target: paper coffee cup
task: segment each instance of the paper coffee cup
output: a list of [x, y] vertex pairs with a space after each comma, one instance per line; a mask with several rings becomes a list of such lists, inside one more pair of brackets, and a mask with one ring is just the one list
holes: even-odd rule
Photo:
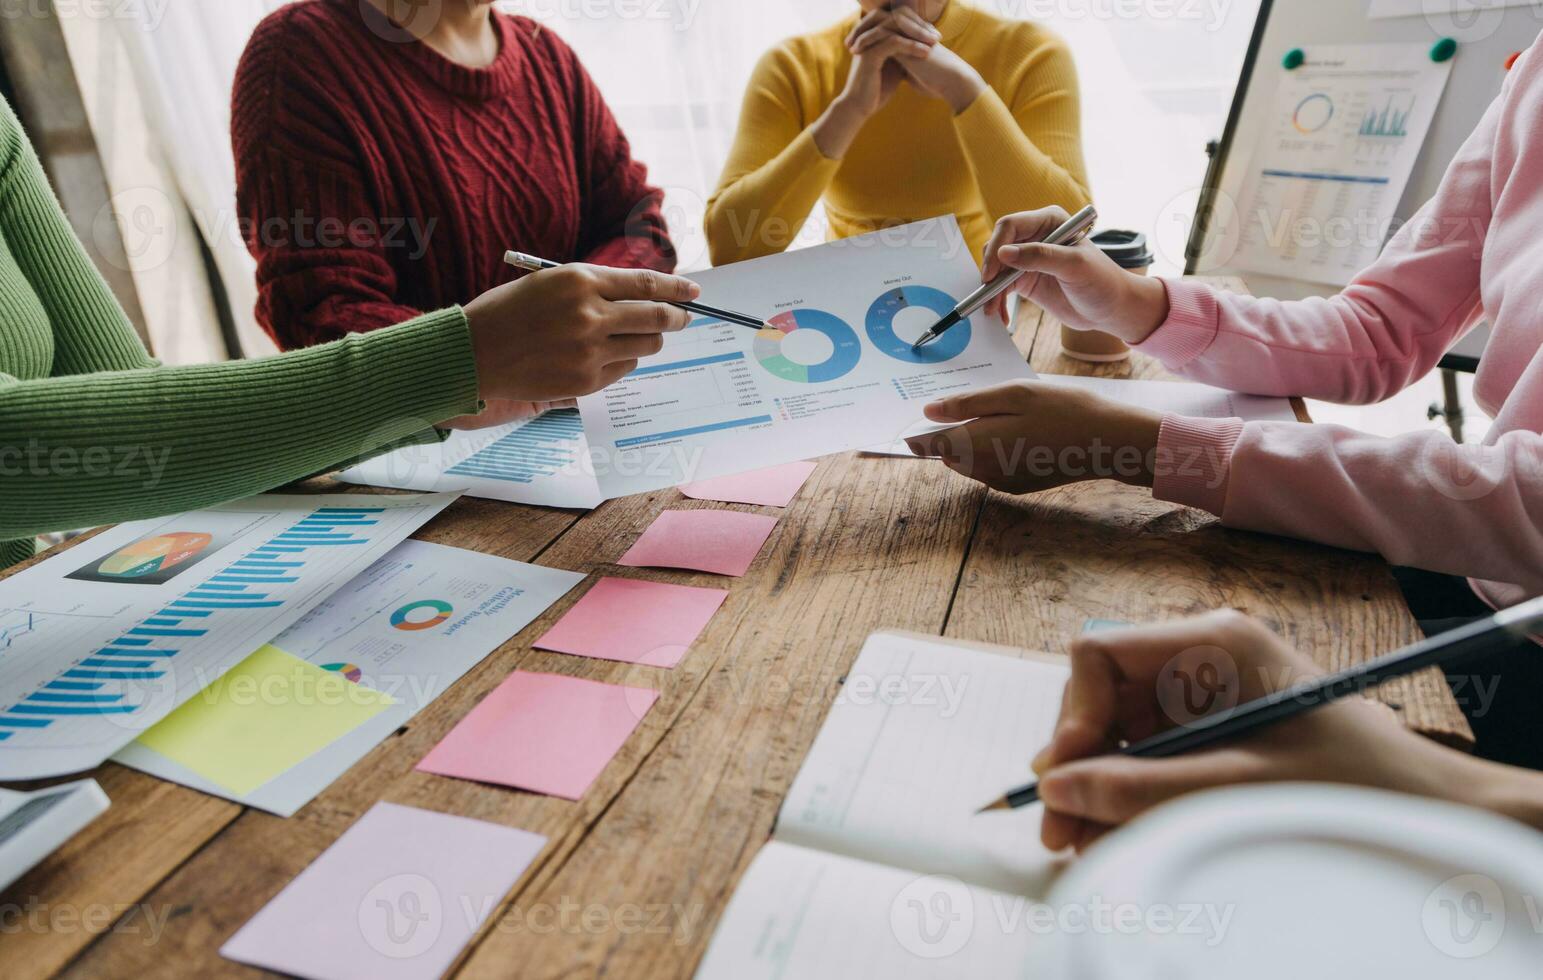
[[[1061, 350], [1067, 357], [1090, 362], [1112, 362], [1129, 358], [1130, 348], [1119, 338], [1106, 332], [1077, 330], [1063, 325], [1061, 329]], [[1106, 230], [1093, 235], [1089, 240], [1122, 268], [1139, 275], [1145, 275], [1153, 259], [1145, 235], [1140, 232], [1120, 230]]]

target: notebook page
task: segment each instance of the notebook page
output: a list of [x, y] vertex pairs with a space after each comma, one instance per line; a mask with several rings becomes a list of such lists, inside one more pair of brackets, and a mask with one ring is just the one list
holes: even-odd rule
[[1048, 948], [1046, 937], [1036, 933], [1024, 911], [1024, 899], [879, 865], [772, 841], [760, 851], [733, 895], [696, 975], [697, 980], [787, 980], [828, 977], [843, 980], [901, 980], [945, 975], [972, 977], [1028, 977], [1031, 951]]
[[1051, 736], [1068, 670], [1063, 664], [1021, 659], [920, 637], [880, 632], [869, 637], [783, 803], [776, 834], [779, 840], [919, 873], [949, 874], [976, 885], [1018, 895], [1043, 896], [1059, 864], [1039, 843], [1040, 806], [976, 815], [977, 808], [1033, 778], [1028, 763]]

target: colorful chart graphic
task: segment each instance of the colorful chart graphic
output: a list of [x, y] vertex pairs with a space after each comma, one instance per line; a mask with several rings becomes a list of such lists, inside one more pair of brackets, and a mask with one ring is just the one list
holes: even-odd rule
[[132, 543], [102, 560], [96, 570], [99, 575], [120, 578], [139, 578], [174, 567], [198, 555], [212, 540], [212, 535], [201, 532], [171, 532], [148, 537]]
[[1322, 130], [1333, 118], [1335, 109], [1333, 101], [1327, 94], [1315, 93], [1307, 96], [1299, 102], [1293, 114], [1292, 124], [1301, 134], [1310, 134]]
[[362, 671], [360, 667], [351, 663], [329, 663], [322, 665], [322, 669], [340, 674], [352, 683], [359, 683], [362, 677]]
[[[447, 621], [453, 610], [451, 604], [442, 600], [432, 599], [412, 602], [397, 608], [390, 616], [390, 625], [398, 630], [409, 631], [417, 631], [431, 629]], [[426, 612], [428, 617], [424, 618]]]
[[959, 322], [935, 341], [919, 350], [912, 350], [912, 342], [897, 335], [894, 326], [896, 317], [909, 307], [929, 311], [932, 323], [950, 313], [956, 304], [956, 300], [940, 290], [922, 286], [905, 286], [883, 293], [869, 308], [866, 318], [866, 330], [869, 338], [881, 352], [898, 360], [920, 364], [940, 363], [956, 357], [967, 348], [971, 335], [971, 325], [968, 319]]
[[1401, 139], [1407, 137], [1407, 124], [1413, 109], [1413, 99], [1408, 106], [1401, 109], [1395, 106], [1394, 97], [1390, 96], [1380, 108], [1373, 108], [1367, 112], [1359, 129], [1359, 136], [1367, 138], [1388, 138]]
[[[754, 339], [753, 354], [762, 366], [773, 375], [791, 382], [814, 383], [833, 381], [850, 372], [859, 362], [861, 350], [860, 340], [850, 326], [834, 315], [815, 309], [797, 309], [778, 314], [769, 320], [770, 327], [760, 330]], [[783, 349], [785, 340], [802, 330], [810, 330], [822, 335], [831, 342], [832, 352], [822, 361], [815, 364], [803, 364], [786, 356]]]

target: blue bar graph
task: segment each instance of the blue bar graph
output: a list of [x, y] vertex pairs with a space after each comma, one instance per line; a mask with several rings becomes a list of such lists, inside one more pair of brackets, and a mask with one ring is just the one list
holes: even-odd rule
[[538, 478], [553, 475], [578, 461], [581, 449], [582, 423], [577, 409], [562, 409], [548, 412], [514, 430], [447, 470], [449, 474], [528, 484]]
[[665, 432], [618, 439], [615, 444], [619, 448], [627, 448], [715, 431], [773, 422], [772, 417], [767, 415], [702, 425]]
[[282, 607], [285, 601], [270, 598], [271, 592], [248, 590], [298, 582], [309, 549], [368, 545], [370, 540], [356, 535], [357, 529], [374, 525], [385, 508], [323, 507], [302, 518], [129, 629], [108, 644], [88, 654], [18, 703], [0, 709], [0, 740], [48, 726], [58, 719], [107, 714], [127, 714], [141, 709], [139, 704], [121, 704], [125, 694], [106, 687], [112, 683], [156, 680], [167, 675], [163, 666], [179, 653], [179, 640], [194, 639], [210, 633], [205, 622], [196, 627], [182, 625], [229, 612]]
[[100, 656], [138, 658], [144, 658], [148, 657], [163, 658], [174, 656], [178, 651], [174, 649], [162, 649], [144, 648], [120, 649], [109, 646], [93, 652], [93, 656]]
[[101, 680], [137, 680], [154, 679], [164, 676], [164, 671], [138, 670], [112, 670], [92, 668], [72, 668], [61, 675], [66, 678]]
[[742, 352], [732, 352], [665, 364], [647, 366], [638, 368], [629, 373], [626, 377], [637, 377], [677, 370], [706, 366], [714, 364], [743, 360], [744, 356]]
[[130, 713], [140, 709], [134, 705], [103, 705], [59, 706], [23, 703], [12, 707], [10, 711], [23, 714], [54, 716], [69, 716], [107, 714]]

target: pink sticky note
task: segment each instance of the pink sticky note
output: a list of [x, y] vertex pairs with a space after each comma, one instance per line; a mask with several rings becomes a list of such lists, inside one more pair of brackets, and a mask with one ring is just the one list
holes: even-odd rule
[[478, 820], [383, 802], [377, 803], [224, 944], [221, 956], [250, 965], [318, 980], [357, 978], [411, 979], [440, 977], [546, 843], [543, 836]]
[[786, 507], [816, 468], [814, 462], [794, 462], [772, 467], [684, 484], [678, 488], [684, 495], [695, 499], [766, 506]]
[[693, 587], [604, 576], [534, 645], [542, 649], [583, 656], [663, 667], [674, 667], [728, 595], [727, 590]]
[[775, 517], [724, 510], [669, 510], [661, 513], [617, 563], [625, 566], [693, 569], [731, 576], [744, 575], [777, 522]]
[[516, 671], [504, 681], [455, 726], [416, 768], [437, 774], [510, 786], [578, 800], [610, 761], [658, 697], [657, 691], [608, 684], [566, 676]]

